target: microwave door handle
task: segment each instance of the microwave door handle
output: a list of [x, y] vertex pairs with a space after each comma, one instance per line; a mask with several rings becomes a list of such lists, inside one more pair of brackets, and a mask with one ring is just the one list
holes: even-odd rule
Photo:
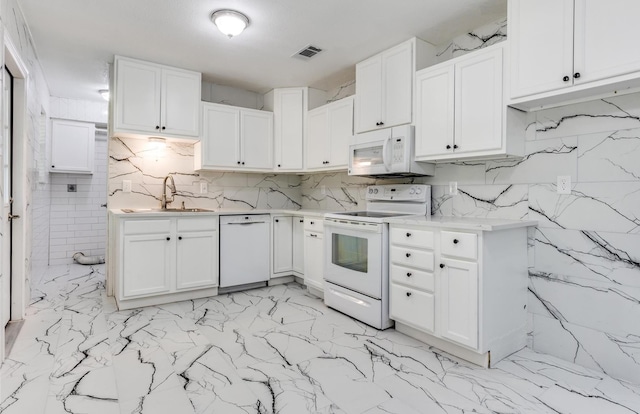
[[391, 163], [389, 162], [388, 149], [388, 145], [392, 139], [391, 136], [386, 139], [385, 140], [383, 146], [383, 155], [382, 153], [383, 162], [387, 172], [391, 172]]

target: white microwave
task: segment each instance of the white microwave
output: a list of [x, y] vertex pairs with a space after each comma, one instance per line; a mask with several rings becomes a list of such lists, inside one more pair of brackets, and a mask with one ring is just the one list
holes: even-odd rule
[[349, 165], [348, 174], [356, 176], [383, 177], [391, 178], [395, 177], [430, 176], [434, 174], [435, 165], [430, 163], [416, 162], [414, 158], [414, 127], [410, 125], [404, 125], [355, 135], [349, 147]]

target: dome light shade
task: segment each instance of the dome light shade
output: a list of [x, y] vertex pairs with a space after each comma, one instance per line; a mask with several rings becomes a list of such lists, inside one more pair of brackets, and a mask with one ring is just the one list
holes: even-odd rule
[[231, 38], [238, 35], [243, 32], [245, 28], [249, 26], [249, 19], [242, 13], [232, 10], [219, 10], [212, 13], [211, 18], [212, 21], [222, 33]]

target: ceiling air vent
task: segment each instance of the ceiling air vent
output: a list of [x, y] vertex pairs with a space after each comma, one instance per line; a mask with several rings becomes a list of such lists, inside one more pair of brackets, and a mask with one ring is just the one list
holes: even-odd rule
[[309, 45], [308, 45], [301, 50], [294, 54], [292, 57], [298, 58], [304, 60], [308, 60], [316, 55], [321, 52], [323, 50], [315, 46]]

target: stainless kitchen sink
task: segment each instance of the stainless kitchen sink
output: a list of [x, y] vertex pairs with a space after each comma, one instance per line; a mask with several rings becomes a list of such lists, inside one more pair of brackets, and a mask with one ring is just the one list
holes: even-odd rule
[[123, 208], [122, 211], [126, 213], [170, 213], [193, 212], [213, 212], [213, 210], [198, 208], [173, 208], [159, 209], [161, 208], [155, 209], [143, 208], [137, 209]]

